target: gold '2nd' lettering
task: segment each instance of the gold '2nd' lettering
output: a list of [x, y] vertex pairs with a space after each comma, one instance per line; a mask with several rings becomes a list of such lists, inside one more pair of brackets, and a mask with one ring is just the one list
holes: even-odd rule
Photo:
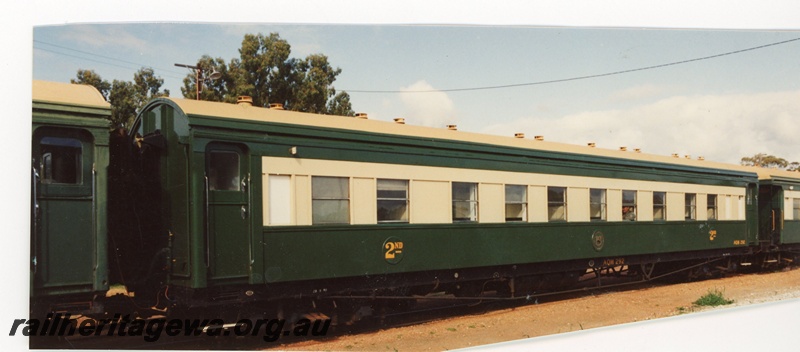
[[403, 243], [402, 241], [399, 241], [395, 242], [386, 242], [385, 246], [384, 247], [386, 250], [385, 255], [385, 259], [393, 259], [398, 255], [402, 254]]

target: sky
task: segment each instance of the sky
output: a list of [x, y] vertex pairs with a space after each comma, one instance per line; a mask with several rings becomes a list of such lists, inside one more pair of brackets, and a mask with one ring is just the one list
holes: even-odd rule
[[[3, 86], [5, 147], [0, 152], [6, 172], [0, 173], [1, 184], [12, 185], [0, 209], [7, 239], [0, 252], [5, 267], [19, 267], [3, 280], [6, 286], [20, 289], [2, 291], [5, 302], [27, 302], [28, 254], [30, 190], [30, 119], [30, 78], [66, 82], [80, 69], [93, 69], [106, 80], [130, 80], [141, 66], [153, 67], [173, 96], [180, 96], [180, 79], [189, 72], [174, 63], [192, 64], [204, 54], [229, 60], [235, 57], [244, 34], [277, 32], [292, 45], [292, 57], [300, 58], [312, 53], [324, 53], [342, 71], [334, 84], [338, 91], [349, 91], [354, 109], [381, 121], [403, 116], [410, 123], [440, 128], [447, 124], [458, 124], [459, 130], [512, 136], [516, 132], [571, 144], [597, 143], [598, 148], [640, 148], [646, 153], [687, 155], [736, 164], [741, 157], [763, 152], [800, 162], [797, 136], [800, 131], [800, 41], [715, 58], [620, 74], [511, 88], [452, 91], [447, 90], [545, 82], [631, 70], [701, 58], [800, 38], [800, 2], [784, 0], [743, 1], [661, 0], [620, 0], [458, 1], [427, 0], [349, 1], [300, 0], [286, 1], [239, 0], [234, 2], [195, 0], [117, 2], [96, 0], [59, 1], [36, 0], [4, 3], [1, 15], [5, 28], [0, 34], [4, 57], [0, 64], [6, 82]], [[26, 304], [0, 305], [0, 327], [26, 315]], [[8, 337], [0, 343], [25, 349], [26, 339]], [[403, 91], [409, 93], [363, 93], [355, 91]]]
[[[800, 30], [591, 28], [524, 25], [268, 24], [149, 22], [44, 25], [33, 27], [33, 79], [68, 82], [79, 69], [91, 69], [107, 80], [130, 80], [140, 67], [152, 67], [173, 96], [181, 96], [182, 78], [193, 72], [173, 64], [194, 64], [203, 55], [222, 58], [227, 62], [236, 57], [245, 33], [277, 33], [292, 46], [291, 56], [299, 59], [318, 52], [327, 55], [331, 64], [342, 69], [333, 86], [350, 94], [354, 110], [382, 121], [404, 116], [406, 123], [434, 127], [456, 124], [463, 131], [513, 136], [517, 132], [544, 136], [546, 140], [583, 145], [593, 141], [601, 148], [639, 148], [646, 153], [668, 155], [675, 153], [735, 164], [743, 157], [763, 152], [800, 162], [800, 151], [795, 140], [800, 107]], [[640, 69], [702, 58], [706, 59], [648, 69]], [[734, 52], [787, 41], [791, 42], [740, 52]], [[598, 75], [602, 77], [559, 81], [567, 79]], [[521, 86], [492, 89], [485, 88], [521, 84]], [[610, 75], [605, 74], [630, 70], [635, 71]]]

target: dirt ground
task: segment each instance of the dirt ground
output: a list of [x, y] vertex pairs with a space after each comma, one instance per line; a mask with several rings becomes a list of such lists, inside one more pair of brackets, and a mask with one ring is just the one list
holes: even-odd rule
[[[796, 298], [800, 298], [800, 269], [769, 273], [740, 275], [718, 279], [667, 285], [650, 285], [638, 288], [590, 294], [577, 298], [543, 302], [510, 309], [497, 310], [482, 314], [454, 317], [413, 326], [395, 328], [319, 341], [305, 341], [276, 347], [283, 350], [384, 351], [439, 351], [527, 338], [672, 316], [705, 310]], [[711, 290], [721, 290], [725, 298], [734, 300], [734, 304], [715, 308], [695, 307], [692, 303]]]

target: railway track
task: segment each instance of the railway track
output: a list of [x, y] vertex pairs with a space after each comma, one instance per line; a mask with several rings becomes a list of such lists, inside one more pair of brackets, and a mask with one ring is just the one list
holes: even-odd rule
[[[632, 290], [663, 285], [662, 281], [657, 280], [666, 274], [645, 280], [638, 276], [614, 275], [598, 276], [588, 271], [574, 288], [566, 290], [514, 297], [508, 297], [496, 292], [485, 292], [481, 297], [460, 297], [444, 294], [435, 294], [417, 297], [372, 297], [373, 308], [358, 321], [347, 323], [334, 320], [330, 328], [318, 337], [308, 333], [297, 337], [290, 325], [271, 335], [275, 340], [267, 341], [266, 333], [240, 335], [235, 324], [223, 324], [214, 335], [205, 330], [198, 333], [182, 331], [174, 337], [162, 332], [154, 339], [146, 341], [147, 332], [132, 337], [129, 330], [118, 331], [110, 336], [104, 332], [98, 336], [51, 336], [31, 338], [31, 348], [70, 349], [156, 349], [185, 350], [210, 349], [239, 350], [268, 349], [299, 343], [311, 339], [322, 341], [338, 339], [347, 336], [369, 333], [382, 329], [411, 326], [458, 316], [477, 315], [492, 311], [512, 308], [533, 304], [565, 300], [601, 293]], [[342, 301], [346, 299], [359, 300], [366, 297], [354, 296], [335, 296], [330, 298]]]

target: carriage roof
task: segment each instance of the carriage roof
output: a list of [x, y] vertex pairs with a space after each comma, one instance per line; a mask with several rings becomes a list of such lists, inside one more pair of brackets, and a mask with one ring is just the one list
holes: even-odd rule
[[719, 169], [738, 173], [757, 174], [760, 179], [784, 178], [795, 179], [800, 182], [800, 173], [771, 169], [743, 166], [710, 161], [616, 150], [538, 140], [508, 137], [450, 130], [445, 128], [435, 128], [342, 116], [324, 115], [258, 107], [242, 104], [234, 104], [171, 98], [164, 98], [178, 107], [189, 117], [199, 117], [242, 120], [246, 121], [276, 123], [345, 130], [350, 130], [361, 133], [373, 133], [436, 140], [446, 140], [534, 150], [610, 158], [635, 161], [661, 163], [689, 167]]
[[97, 89], [89, 85], [74, 84], [33, 80], [32, 89], [32, 100], [35, 102], [50, 103], [110, 109], [110, 105], [103, 97]]

